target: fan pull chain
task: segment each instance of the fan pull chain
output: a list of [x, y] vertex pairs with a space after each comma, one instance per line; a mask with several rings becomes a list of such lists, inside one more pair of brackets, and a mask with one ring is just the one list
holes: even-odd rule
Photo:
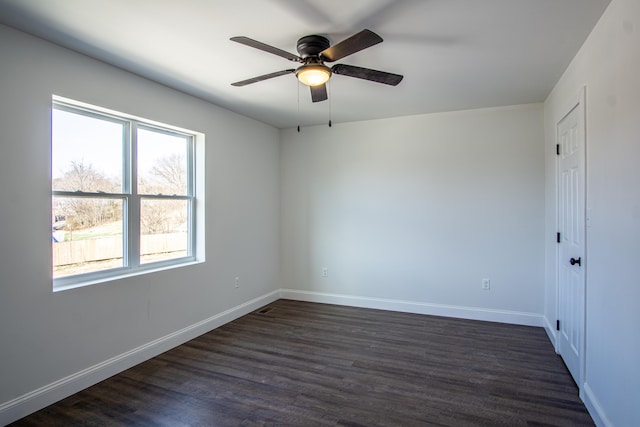
[[332, 95], [331, 84], [330, 79], [327, 86], [327, 87], [329, 90], [329, 97], [328, 95], [329, 101], [329, 119], [328, 126], [331, 127], [332, 127], [332, 123], [331, 119], [332, 115]]
[[299, 134], [300, 132], [300, 84], [301, 83], [297, 82], [297, 130]]

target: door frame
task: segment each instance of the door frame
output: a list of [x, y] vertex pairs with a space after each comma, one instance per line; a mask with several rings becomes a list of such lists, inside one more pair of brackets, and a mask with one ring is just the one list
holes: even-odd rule
[[[587, 188], [588, 178], [587, 121], [586, 98], [586, 86], [583, 86], [575, 97], [563, 107], [554, 121], [555, 144], [559, 144], [558, 125], [574, 108], [579, 107], [579, 111], [584, 142], [583, 181], [584, 213], [584, 233], [583, 256], [585, 261], [583, 266], [584, 276], [584, 289], [581, 325], [582, 329], [582, 338], [580, 347], [579, 378], [574, 379], [581, 394], [585, 380], [586, 366], [587, 299], [588, 247], [587, 243], [588, 237], [587, 231], [590, 225], [588, 193]], [[560, 283], [561, 269], [560, 261], [561, 251], [558, 243], [555, 248], [555, 285], [556, 319], [560, 318]], [[560, 226], [560, 156], [556, 156], [555, 164], [556, 218], [556, 231]], [[559, 355], [560, 345], [560, 332], [555, 330], [556, 337], [554, 345], [555, 351]]]

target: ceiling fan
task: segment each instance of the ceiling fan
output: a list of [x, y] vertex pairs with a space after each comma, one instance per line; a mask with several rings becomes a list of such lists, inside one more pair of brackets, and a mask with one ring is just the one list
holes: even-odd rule
[[310, 87], [312, 102], [318, 102], [328, 100], [326, 85], [332, 74], [335, 74], [358, 78], [384, 84], [395, 86], [403, 79], [402, 75], [344, 64], [338, 64], [328, 67], [324, 62], [333, 62], [384, 41], [381, 37], [367, 28], [332, 46], [327, 38], [319, 35], [310, 35], [300, 38], [296, 44], [299, 56], [244, 36], [233, 37], [229, 40], [279, 56], [294, 62], [303, 64], [295, 68], [279, 71], [232, 83], [233, 86], [243, 86], [280, 76], [294, 73], [300, 82]]

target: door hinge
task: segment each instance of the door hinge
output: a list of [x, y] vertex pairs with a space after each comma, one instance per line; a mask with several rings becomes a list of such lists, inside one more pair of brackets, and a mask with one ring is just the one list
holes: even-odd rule
[[561, 151], [560, 148], [560, 144], [557, 144], [556, 147], [556, 154], [559, 155], [560, 155]]
[[556, 330], [559, 331], [560, 331], [560, 320], [557, 320], [556, 323]]
[[557, 243], [561, 243], [561, 234], [562, 233], [558, 232], [557, 233], [556, 239]]

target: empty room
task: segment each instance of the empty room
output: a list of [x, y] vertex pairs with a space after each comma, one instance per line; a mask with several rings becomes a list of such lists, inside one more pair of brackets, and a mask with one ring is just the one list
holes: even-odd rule
[[105, 425], [290, 425], [294, 426], [551, 425], [640, 426], [640, 49], [640, 0], [309, 0], [173, 1], [0, 0], [0, 425], [32, 426]]

